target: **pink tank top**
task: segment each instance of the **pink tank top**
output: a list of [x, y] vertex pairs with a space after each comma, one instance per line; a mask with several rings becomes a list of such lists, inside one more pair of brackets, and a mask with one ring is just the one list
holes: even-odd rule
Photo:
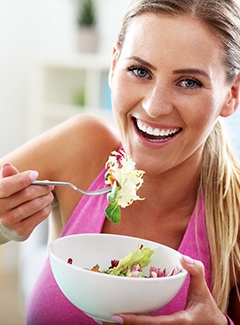
[[[93, 320], [86, 315], [67, 300], [58, 287], [53, 277], [50, 267], [49, 260], [47, 259], [30, 297], [27, 312], [27, 325], [65, 325], [69, 324], [73, 325], [77, 325], [81, 324], [86, 325], [97, 324]], [[105, 219], [104, 211], [107, 204], [106, 196], [92, 197], [84, 196], [76, 207], [61, 235], [62, 236], [84, 233], [100, 233]], [[193, 212], [181, 244], [178, 250], [183, 254], [202, 261], [205, 266], [206, 281], [211, 289], [211, 268], [210, 253], [206, 231], [204, 211], [202, 202], [199, 203], [198, 210], [198, 219], [196, 219], [196, 207]], [[184, 309], [186, 300], [189, 283], [189, 277], [183, 287], [176, 297], [166, 306], [153, 315], [164, 315], [171, 314], [177, 311]], [[106, 170], [103, 170], [94, 181], [90, 187], [91, 190], [104, 186], [104, 177]], [[196, 222], [198, 223], [196, 228]]]

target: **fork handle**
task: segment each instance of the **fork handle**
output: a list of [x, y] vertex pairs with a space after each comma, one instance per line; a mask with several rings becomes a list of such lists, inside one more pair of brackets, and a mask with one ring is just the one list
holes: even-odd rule
[[54, 181], [42, 180], [38, 181], [40, 180], [35, 180], [31, 182], [33, 183], [31, 184], [36, 185], [48, 185], [63, 186], [68, 186], [71, 184], [67, 182]]
[[42, 180], [36, 180], [31, 182], [34, 185], [47, 185], [64, 186], [68, 186], [72, 188], [74, 190], [83, 194], [91, 196], [96, 196], [106, 194], [110, 192], [111, 192], [111, 186], [92, 191], [86, 191], [82, 190], [73, 184], [69, 182], [54, 181]]

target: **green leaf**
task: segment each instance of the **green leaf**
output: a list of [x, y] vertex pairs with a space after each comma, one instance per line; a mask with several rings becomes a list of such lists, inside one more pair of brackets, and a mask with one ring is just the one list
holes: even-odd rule
[[141, 268], [143, 268], [149, 264], [151, 260], [151, 256], [154, 252], [155, 251], [149, 248], [138, 248], [135, 252], [131, 252], [126, 256], [120, 259], [118, 266], [113, 268], [109, 271], [109, 274], [117, 275], [122, 274], [126, 274], [130, 268], [138, 263], [140, 264]]
[[114, 203], [109, 205], [105, 210], [106, 217], [112, 222], [118, 224], [120, 223], [120, 219], [121, 215], [120, 207], [118, 205], [116, 200]]

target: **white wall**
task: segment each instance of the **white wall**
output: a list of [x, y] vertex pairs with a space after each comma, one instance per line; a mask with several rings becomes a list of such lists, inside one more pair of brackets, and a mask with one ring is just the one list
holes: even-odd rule
[[15, 147], [24, 141], [26, 136], [25, 132], [27, 120], [25, 115], [27, 106], [28, 96], [29, 75], [36, 56], [45, 51], [57, 51], [62, 52], [71, 50], [73, 46], [73, 34], [74, 24], [72, 8], [70, 5], [71, 0], [0, 0], [0, 92], [0, 155], [2, 155]]
[[103, 53], [111, 51], [113, 42], [115, 41], [119, 31], [121, 23], [122, 18], [128, 5], [131, 0], [96, 0], [98, 7], [98, 23], [100, 38], [100, 42], [99, 51]]
[[[42, 54], [51, 53], [67, 53], [76, 51], [76, 46], [75, 39], [76, 35], [75, 4], [76, 0], [0, 0], [0, 140], [0, 157], [22, 143], [26, 140], [26, 126], [28, 122], [26, 114], [28, 102], [30, 76], [37, 58]], [[96, 0], [98, 12], [98, 24], [100, 39], [99, 52], [107, 52], [111, 51], [112, 44], [118, 32], [121, 18], [129, 0]]]

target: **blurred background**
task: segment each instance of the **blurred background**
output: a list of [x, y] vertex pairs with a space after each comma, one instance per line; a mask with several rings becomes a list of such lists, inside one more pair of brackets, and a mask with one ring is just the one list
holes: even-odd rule
[[[0, 0], [0, 149], [0, 155], [2, 156], [23, 143], [30, 138], [71, 116], [86, 111], [104, 115], [111, 117], [110, 95], [107, 81], [112, 45], [117, 36], [123, 15], [130, 0], [92, 0], [93, 12], [89, 0]], [[9, 243], [0, 247], [0, 324], [7, 325], [21, 325], [26, 323], [24, 317], [26, 301], [46, 255], [46, 223], [34, 232], [33, 238], [24, 243]], [[239, 138], [240, 111], [226, 122], [236, 150], [240, 157]], [[32, 256], [32, 248], [37, 253]]]
[[[0, 155], [2, 156], [23, 143], [28, 139], [59, 122], [79, 112], [89, 111], [111, 116], [109, 93], [107, 82], [107, 76], [113, 43], [117, 36], [121, 20], [129, 0], [102, 0], [92, 1], [94, 8], [91, 12], [91, 1], [76, 0], [0, 0], [0, 126]], [[0, 247], [0, 324], [7, 325], [20, 325], [25, 324], [24, 316], [26, 300], [34, 279], [27, 281], [24, 276], [19, 284], [19, 277], [23, 272], [25, 266], [25, 259], [32, 259], [29, 268], [35, 267], [34, 272], [36, 276], [42, 264], [41, 253], [36, 261], [22, 243], [10, 243]], [[26, 284], [26, 291], [22, 292], [22, 283]], [[43, 258], [46, 252], [43, 246], [42, 252]]]

